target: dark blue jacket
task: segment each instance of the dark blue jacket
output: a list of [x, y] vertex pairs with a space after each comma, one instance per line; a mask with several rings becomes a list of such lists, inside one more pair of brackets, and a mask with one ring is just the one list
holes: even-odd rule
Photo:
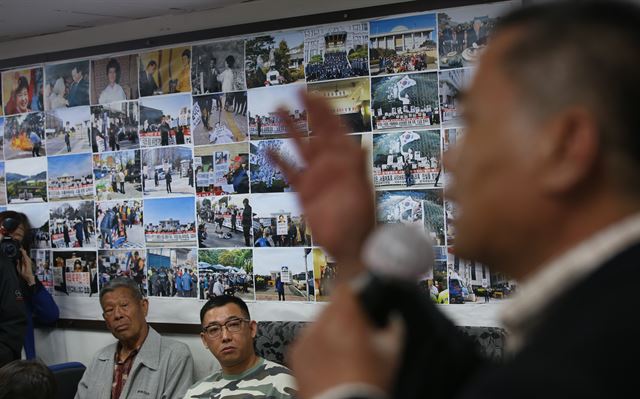
[[30, 288], [23, 284], [24, 302], [27, 310], [26, 314], [27, 318], [27, 329], [24, 340], [24, 348], [27, 359], [35, 359], [34, 325], [50, 325], [56, 322], [59, 318], [59, 310], [51, 295], [36, 277], [36, 285]]

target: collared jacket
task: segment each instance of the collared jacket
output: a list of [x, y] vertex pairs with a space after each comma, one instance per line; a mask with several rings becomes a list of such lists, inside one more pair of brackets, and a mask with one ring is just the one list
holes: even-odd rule
[[[190, 351], [185, 344], [159, 335], [153, 328], [149, 327], [148, 335], [135, 359], [129, 376], [124, 386], [120, 398], [143, 399], [167, 399], [182, 398], [186, 391], [193, 383], [193, 362]], [[111, 391], [117, 342], [104, 348], [97, 353], [92, 362], [85, 372], [79, 384], [75, 399], [111, 399]]]

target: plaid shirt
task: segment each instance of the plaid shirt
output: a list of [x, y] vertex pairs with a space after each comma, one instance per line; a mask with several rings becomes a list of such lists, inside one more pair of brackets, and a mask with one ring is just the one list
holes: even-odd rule
[[140, 346], [128, 354], [126, 359], [120, 361], [118, 355], [122, 346], [119, 343], [115, 354], [114, 365], [113, 384], [112, 382], [111, 398], [115, 399], [119, 398], [125, 385], [135, 359], [140, 349]]

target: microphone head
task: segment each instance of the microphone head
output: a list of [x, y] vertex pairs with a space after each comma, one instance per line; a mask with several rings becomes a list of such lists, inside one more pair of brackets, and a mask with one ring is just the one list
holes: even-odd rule
[[419, 278], [433, 269], [434, 261], [433, 241], [423, 229], [414, 225], [396, 224], [379, 225], [367, 239], [363, 247], [363, 260], [369, 271], [379, 277], [400, 280], [408, 282], [416, 282]]

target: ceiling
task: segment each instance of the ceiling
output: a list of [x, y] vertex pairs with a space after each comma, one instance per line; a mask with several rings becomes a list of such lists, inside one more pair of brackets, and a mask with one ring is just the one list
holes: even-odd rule
[[160, 16], [175, 15], [215, 9], [248, 2], [256, 0], [80, 0], [0, 0], [0, 43], [20, 39], [61, 32], [94, 27]]

